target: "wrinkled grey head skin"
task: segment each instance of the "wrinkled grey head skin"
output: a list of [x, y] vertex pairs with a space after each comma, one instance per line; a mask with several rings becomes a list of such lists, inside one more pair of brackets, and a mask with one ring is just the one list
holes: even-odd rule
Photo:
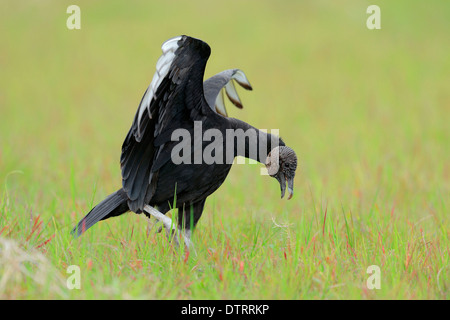
[[268, 171], [269, 175], [277, 179], [280, 184], [281, 192], [281, 199], [285, 196], [286, 184], [287, 182], [289, 197], [288, 195], [288, 200], [292, 198], [293, 194], [293, 188], [295, 174], [297, 167], [297, 157], [294, 151], [290, 148], [286, 146], [281, 146], [273, 149], [268, 155], [266, 159], [266, 167]]

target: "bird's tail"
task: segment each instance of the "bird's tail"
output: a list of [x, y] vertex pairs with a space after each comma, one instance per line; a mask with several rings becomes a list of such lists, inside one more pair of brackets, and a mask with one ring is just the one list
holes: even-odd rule
[[127, 203], [128, 198], [124, 190], [121, 189], [110, 195], [96, 206], [82, 219], [79, 222], [73, 229], [70, 233], [76, 237], [78, 237], [84, 233], [88, 229], [96, 223], [101, 220], [120, 215], [130, 210]]

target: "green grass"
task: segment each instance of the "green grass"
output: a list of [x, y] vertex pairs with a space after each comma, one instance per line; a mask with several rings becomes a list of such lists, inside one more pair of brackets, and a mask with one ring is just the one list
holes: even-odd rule
[[[448, 34], [450, 5], [441, 1], [376, 1], [381, 9], [382, 29], [372, 31], [365, 28], [367, 1], [286, 1], [166, 2], [78, 1], [82, 15], [81, 30], [69, 31], [66, 27], [68, 1], [28, 2], [6, 1], [0, 3], [0, 299], [108, 299], [112, 298], [173, 299], [450, 299], [449, 231], [450, 185], [450, 67]], [[278, 182], [259, 174], [259, 165], [235, 165], [223, 186], [207, 200], [205, 211], [193, 237], [197, 254], [173, 249], [163, 234], [158, 234], [145, 217], [130, 213], [98, 224], [77, 240], [68, 235], [71, 229], [91, 207], [121, 186], [119, 151], [141, 97], [151, 79], [162, 41], [181, 33], [205, 39], [213, 48], [206, 72], [208, 76], [228, 68], [243, 68], [255, 90], [251, 92], [239, 91], [245, 108], [241, 112], [228, 105], [230, 114], [261, 128], [276, 128], [289, 146], [296, 150], [300, 162], [292, 201], [281, 200]], [[66, 285], [69, 265], [79, 265], [81, 272], [81, 290], [69, 290]], [[367, 289], [368, 266], [379, 265], [381, 272], [381, 290]]]

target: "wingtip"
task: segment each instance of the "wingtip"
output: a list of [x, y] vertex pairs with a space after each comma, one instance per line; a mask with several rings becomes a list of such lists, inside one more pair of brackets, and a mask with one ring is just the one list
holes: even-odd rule
[[238, 108], [241, 109], [243, 109], [243, 107], [242, 103], [238, 100], [234, 99], [234, 97], [233, 97], [227, 92], [226, 91], [227, 96], [229, 99], [233, 104], [234, 105]]
[[221, 110], [216, 104], [215, 108], [216, 112], [225, 117], [228, 117], [228, 115], [226, 111], [227, 110]]
[[241, 102], [238, 94], [233, 83], [233, 81], [229, 81], [225, 86], [225, 92], [230, 101], [238, 108], [242, 110], [243, 106]]
[[235, 69], [235, 71], [232, 78], [242, 87], [247, 90], [252, 91], [253, 89], [249, 81], [244, 72], [240, 69]]
[[251, 83], [244, 83], [237, 81], [240, 85], [242, 87], [247, 90], [252, 91], [253, 89], [253, 87], [249, 84]]

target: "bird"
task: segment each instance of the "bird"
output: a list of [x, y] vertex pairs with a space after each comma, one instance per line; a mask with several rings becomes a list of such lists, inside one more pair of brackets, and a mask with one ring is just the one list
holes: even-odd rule
[[[292, 197], [297, 163], [296, 153], [278, 136], [258, 129], [243, 121], [228, 116], [225, 106], [225, 95], [238, 109], [243, 107], [235, 87], [234, 81], [246, 90], [253, 90], [242, 69], [231, 69], [223, 71], [204, 81], [204, 75], [207, 61], [211, 53], [211, 48], [206, 42], [186, 35], [181, 35], [165, 41], [161, 46], [162, 54], [156, 64], [156, 71], [150, 84], [142, 97], [130, 129], [123, 142], [120, 159], [122, 182], [122, 187], [99, 203], [72, 229], [71, 233], [77, 238], [99, 221], [118, 216], [130, 211], [139, 214], [144, 213], [148, 218], [153, 217], [162, 222], [168, 236], [182, 239], [188, 248], [191, 244], [191, 234], [202, 215], [206, 199], [223, 184], [231, 168], [235, 157], [240, 156], [255, 160], [265, 165], [268, 174], [279, 182], [281, 191], [281, 199], [285, 196], [286, 184], [289, 192], [288, 200]], [[177, 224], [165, 214], [175, 208], [179, 209]], [[176, 133], [190, 134], [192, 138], [181, 141], [181, 136]], [[174, 160], [178, 156], [186, 161]]]

